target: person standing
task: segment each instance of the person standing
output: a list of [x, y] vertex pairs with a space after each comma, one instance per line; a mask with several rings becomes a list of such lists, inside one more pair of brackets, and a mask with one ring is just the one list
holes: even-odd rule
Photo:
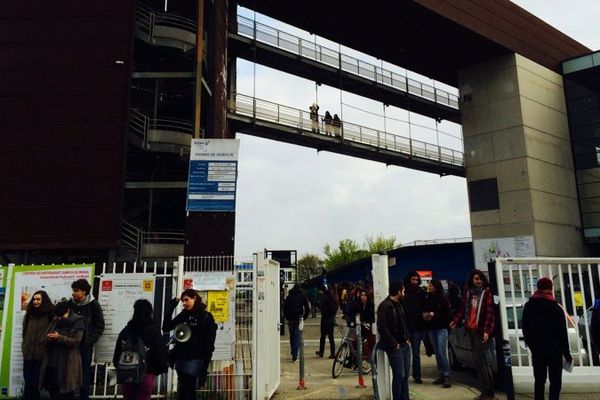
[[[181, 297], [172, 299], [170, 305], [166, 308], [162, 328], [163, 332], [168, 332], [175, 329], [180, 324], [186, 324], [191, 329], [191, 337], [186, 342], [176, 342], [171, 354], [178, 377], [178, 394], [180, 400], [195, 400], [197, 387], [203, 387], [206, 381], [208, 368], [215, 348], [214, 345], [216, 337], [217, 325], [212, 314], [207, 311], [197, 291], [193, 289], [187, 289], [182, 292]], [[172, 314], [181, 299], [184, 309], [173, 319]]]
[[146, 372], [141, 381], [137, 384], [122, 384], [123, 400], [150, 400], [155, 381], [155, 377], [168, 370], [168, 357], [167, 344], [154, 322], [152, 305], [148, 300], [140, 299], [133, 304], [133, 316], [124, 329], [120, 332], [115, 345], [115, 349], [113, 357], [113, 364], [118, 365], [123, 350], [123, 346], [127, 344], [128, 340], [134, 340], [141, 339], [146, 350]]
[[420, 346], [424, 338], [425, 322], [423, 319], [423, 315], [426, 296], [426, 293], [422, 286], [422, 282], [419, 274], [415, 271], [411, 271], [407, 275], [404, 281], [405, 293], [403, 304], [406, 315], [406, 321], [408, 326], [410, 338], [412, 354], [412, 375], [415, 383], [422, 384], [421, 373]]
[[389, 296], [380, 303], [377, 310], [377, 326], [380, 337], [380, 348], [386, 352], [392, 371], [392, 392], [393, 400], [410, 400], [408, 386], [408, 378], [410, 367], [410, 355], [409, 334], [402, 302], [404, 295], [404, 287], [401, 281], [392, 281], [389, 286]]
[[73, 282], [71, 286], [72, 290], [72, 298], [69, 302], [68, 305], [72, 313], [83, 317], [85, 322], [85, 335], [81, 349], [82, 383], [80, 394], [80, 400], [88, 400], [90, 392], [93, 347], [102, 335], [105, 328], [105, 323], [101, 306], [91, 293], [91, 286], [86, 279], [80, 279]]
[[335, 321], [338, 309], [338, 304], [332, 292], [336, 289], [328, 290], [323, 286], [319, 287], [320, 303], [319, 307], [321, 311], [320, 336], [319, 350], [315, 352], [318, 357], [323, 357], [325, 348], [325, 341], [328, 337], [330, 346], [330, 352], [329, 359], [335, 358], [335, 348], [334, 335], [333, 333], [335, 325]]
[[358, 289], [357, 293], [357, 297], [351, 304], [348, 315], [348, 319], [352, 326], [354, 326], [354, 322], [357, 314], [360, 314], [361, 330], [361, 336], [363, 340], [363, 358], [370, 360], [372, 350], [375, 344], [375, 337], [372, 331], [372, 325], [375, 321], [375, 317], [374, 304], [366, 290]]
[[464, 320], [466, 334], [469, 338], [475, 361], [478, 378], [481, 386], [481, 394], [476, 398], [479, 400], [490, 400], [495, 399], [492, 369], [485, 355], [495, 328], [495, 319], [493, 305], [493, 296], [488, 284], [488, 280], [483, 272], [475, 268], [469, 275], [467, 282], [467, 286], [461, 307], [454, 319], [450, 324], [450, 328], [454, 329], [458, 324]]
[[307, 299], [302, 292], [300, 284], [296, 283], [290, 291], [284, 302], [284, 316], [288, 323], [290, 338], [290, 342], [292, 362], [296, 361], [298, 356], [299, 342], [299, 327], [301, 319], [305, 320], [308, 318], [310, 307]]
[[40, 386], [49, 392], [51, 400], [73, 400], [76, 394], [81, 392], [83, 379], [82, 372], [82, 359], [80, 355], [81, 344], [85, 336], [85, 319], [81, 316], [74, 314], [69, 307], [68, 302], [60, 302], [53, 309], [54, 318], [43, 341], [47, 347], [45, 355], [41, 365], [40, 376]]
[[49, 297], [45, 291], [36, 291], [27, 306], [26, 312], [23, 319], [22, 336], [22, 345], [24, 388], [23, 395], [25, 399], [32, 400], [36, 400], [40, 399], [39, 383], [41, 363], [46, 353], [45, 337], [49, 326], [53, 319], [53, 306]]
[[549, 377], [550, 382], [549, 395], [549, 400], [558, 400], [560, 396], [562, 381], [563, 356], [567, 362], [572, 362], [572, 357], [570, 353], [565, 314], [564, 310], [555, 300], [553, 293], [553, 284], [551, 279], [544, 277], [537, 281], [537, 289], [524, 306], [522, 320], [522, 329], [525, 342], [531, 351], [534, 377], [534, 400], [544, 400], [546, 378]]
[[449, 359], [447, 355], [448, 333], [448, 328], [450, 321], [450, 304], [444, 292], [442, 284], [439, 280], [431, 280], [428, 285], [429, 294], [425, 304], [425, 311], [423, 315], [426, 322], [427, 331], [436, 356], [436, 362], [439, 373], [439, 378], [432, 383], [434, 384], [441, 384], [445, 388], [451, 388]]
[[312, 132], [318, 133], [319, 131], [319, 120], [318, 113], [319, 107], [317, 103], [313, 103], [309, 108], [310, 113], [311, 127]]

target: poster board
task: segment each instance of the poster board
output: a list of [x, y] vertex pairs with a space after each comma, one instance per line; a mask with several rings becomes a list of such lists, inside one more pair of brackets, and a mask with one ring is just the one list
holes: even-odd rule
[[63, 299], [71, 299], [71, 283], [78, 279], [86, 279], [92, 284], [94, 265], [22, 265], [10, 267], [7, 274], [7, 287], [5, 300], [6, 306], [6, 313], [4, 317], [5, 334], [2, 335], [2, 357], [0, 363], [0, 398], [16, 396], [20, 394], [23, 382], [23, 362], [21, 353], [22, 333], [22, 321], [25, 314], [25, 309], [33, 294], [39, 290], [45, 290], [53, 303], [57, 303]]
[[184, 290], [192, 288], [200, 292], [201, 299], [207, 306], [207, 311], [211, 312], [218, 326], [215, 344], [215, 349], [212, 359], [222, 361], [233, 360], [234, 353], [235, 331], [235, 276], [233, 271], [212, 271], [208, 272], [185, 272], [183, 279]]
[[100, 281], [99, 296], [98, 300], [102, 308], [105, 321], [105, 330], [103, 334], [96, 345], [95, 352], [95, 361], [100, 363], [107, 362], [112, 362], [116, 341], [120, 332], [131, 318], [133, 314], [133, 305], [137, 299], [145, 299], [154, 305], [154, 298], [155, 278], [153, 274], [143, 273], [131, 273], [127, 274], [105, 274], [101, 276]]
[[487, 262], [501, 257], [506, 258], [535, 257], [535, 244], [533, 236], [518, 236], [514, 237], [508, 237], [484, 239], [478, 239], [473, 241], [473, 247], [475, 262], [475, 267], [482, 270], [487, 271]]

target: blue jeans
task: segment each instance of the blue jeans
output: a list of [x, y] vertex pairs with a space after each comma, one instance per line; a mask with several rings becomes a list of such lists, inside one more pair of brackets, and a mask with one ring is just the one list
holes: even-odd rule
[[89, 400], [92, 367], [91, 369], [93, 346], [84, 345], [81, 348], [82, 374], [82, 387], [81, 385], [79, 400]]
[[410, 335], [412, 354], [412, 375], [415, 380], [420, 379], [421, 377], [420, 349], [421, 342], [423, 341], [424, 333], [423, 331], [411, 331]]
[[436, 330], [429, 330], [429, 338], [434, 349], [438, 371], [442, 377], [449, 377], [450, 371], [449, 363], [447, 353], [448, 333], [447, 329], [440, 329]]
[[299, 339], [299, 321], [288, 321], [288, 323], [290, 338], [291, 354], [292, 358], [296, 359], [298, 357]]
[[39, 400], [40, 398], [39, 382], [40, 376], [40, 371], [42, 360], [38, 359], [39, 360], [24, 360], [23, 363], [24, 390], [23, 395], [24, 399], [31, 400]]
[[406, 345], [400, 349], [388, 351], [387, 353], [391, 369], [392, 369], [392, 396], [393, 400], [410, 400], [408, 386], [408, 377], [410, 369], [410, 346]]

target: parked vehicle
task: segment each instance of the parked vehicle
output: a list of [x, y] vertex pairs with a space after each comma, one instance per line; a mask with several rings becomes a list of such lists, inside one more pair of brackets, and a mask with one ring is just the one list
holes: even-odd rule
[[[529, 350], [525, 344], [521, 328], [521, 324], [523, 309], [523, 304], [518, 304], [513, 307], [512, 305], [507, 306], [507, 313], [509, 337], [509, 342], [511, 353], [512, 366], [530, 366], [530, 360]], [[455, 370], [465, 367], [474, 368], [475, 362], [469, 340], [464, 330], [464, 326], [459, 326], [450, 333], [448, 347], [448, 355], [451, 368]], [[568, 325], [568, 333], [570, 350], [573, 357], [575, 366], [582, 365], [589, 365], [588, 360], [588, 353], [582, 341], [577, 332], [573, 319], [567, 317]], [[495, 344], [493, 337], [490, 343], [489, 350], [486, 355], [495, 374], [497, 371]], [[515, 328], [515, 314], [518, 322], [518, 329]], [[519, 364], [519, 352], [521, 361]]]

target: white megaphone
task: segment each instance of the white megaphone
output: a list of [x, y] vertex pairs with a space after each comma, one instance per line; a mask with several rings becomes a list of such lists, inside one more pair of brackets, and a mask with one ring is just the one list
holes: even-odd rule
[[181, 343], [185, 343], [186, 342], [190, 339], [192, 334], [191, 329], [188, 324], [184, 323], [179, 323], [181, 324], [176, 325], [174, 331], [174, 336], [175, 340]]

